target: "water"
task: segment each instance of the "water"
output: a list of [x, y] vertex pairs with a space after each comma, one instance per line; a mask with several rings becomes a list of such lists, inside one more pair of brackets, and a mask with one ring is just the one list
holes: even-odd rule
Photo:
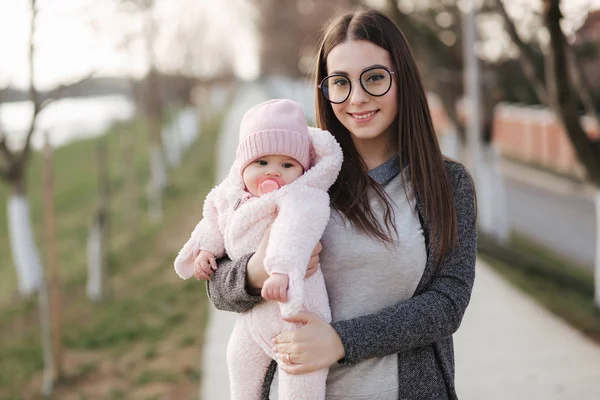
[[[43, 145], [43, 132], [48, 131], [51, 145], [55, 147], [63, 146], [73, 141], [102, 135], [114, 122], [131, 119], [134, 114], [134, 105], [129, 99], [123, 96], [101, 96], [103, 97], [80, 98], [70, 98], [58, 100], [47, 106], [38, 116], [36, 127], [32, 140], [32, 147], [39, 150]], [[33, 109], [32, 103], [27, 101], [22, 102], [4, 103], [0, 104], [0, 126], [7, 137], [8, 145], [12, 148], [22, 148], [30, 122]]]

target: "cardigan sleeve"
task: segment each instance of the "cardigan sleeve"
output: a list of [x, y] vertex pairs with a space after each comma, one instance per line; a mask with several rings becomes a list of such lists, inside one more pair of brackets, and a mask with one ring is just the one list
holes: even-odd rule
[[206, 281], [206, 285], [208, 297], [215, 307], [220, 310], [240, 313], [248, 310], [263, 301], [260, 293], [254, 294], [249, 292], [247, 286], [247, 263], [254, 253], [250, 253], [235, 261], [233, 261], [226, 257], [217, 260], [218, 267], [210, 280]]
[[350, 365], [365, 359], [386, 356], [433, 343], [450, 336], [458, 329], [470, 298], [475, 275], [476, 247], [476, 207], [474, 187], [470, 176], [464, 167], [460, 166], [454, 173], [454, 204], [457, 215], [459, 244], [446, 254], [440, 267], [424, 291], [409, 299], [375, 313], [348, 320], [338, 321], [332, 324], [343, 344], [346, 356], [339, 362]]

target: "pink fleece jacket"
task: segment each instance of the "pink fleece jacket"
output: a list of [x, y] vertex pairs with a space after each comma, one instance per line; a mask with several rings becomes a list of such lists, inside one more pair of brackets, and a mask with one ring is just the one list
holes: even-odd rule
[[210, 251], [218, 258], [226, 254], [234, 260], [256, 250], [267, 228], [271, 227], [264, 264], [268, 273], [280, 273], [289, 275], [288, 301], [281, 304], [281, 316], [293, 316], [299, 312], [304, 302], [304, 276], [312, 251], [324, 232], [330, 216], [328, 188], [334, 183], [341, 168], [343, 156], [340, 146], [330, 133], [317, 128], [309, 128], [311, 139], [311, 168], [294, 181], [273, 192], [255, 198], [245, 190], [239, 163], [235, 161], [226, 179], [209, 193], [204, 203], [203, 216], [175, 260], [175, 269], [181, 278], [188, 279], [193, 275], [193, 263], [200, 250]]

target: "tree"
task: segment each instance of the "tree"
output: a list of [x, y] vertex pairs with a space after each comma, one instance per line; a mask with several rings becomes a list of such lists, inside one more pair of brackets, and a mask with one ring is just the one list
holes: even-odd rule
[[[35, 54], [36, 26], [38, 11], [36, 0], [30, 0], [30, 26], [28, 44], [29, 88], [29, 97], [33, 107], [32, 114], [22, 147], [18, 149], [9, 148], [6, 137], [0, 128], [0, 152], [3, 162], [0, 167], [0, 175], [4, 181], [12, 187], [12, 194], [8, 202], [8, 212], [9, 234], [13, 256], [19, 279], [19, 291], [24, 295], [28, 295], [37, 290], [39, 295], [39, 306], [44, 364], [44, 377], [42, 385], [42, 395], [50, 395], [53, 388], [54, 381], [60, 373], [61, 368], [59, 355], [60, 339], [59, 331], [55, 330], [54, 339], [51, 330], [51, 311], [58, 316], [58, 309], [51, 310], [51, 306], [38, 251], [33, 238], [27, 195], [26, 172], [31, 156], [31, 141], [36, 128], [37, 117], [53, 101], [61, 97], [62, 93], [67, 90], [75, 87], [88, 80], [91, 75], [69, 84], [58, 85], [43, 95], [36, 86]], [[53, 306], [57, 307], [58, 303], [54, 301]], [[52, 324], [57, 327], [57, 320]], [[53, 226], [48, 226], [50, 231]]]
[[2, 180], [12, 187], [12, 195], [8, 203], [9, 233], [13, 258], [19, 277], [19, 289], [22, 295], [30, 294], [39, 287], [41, 280], [41, 267], [38, 252], [33, 237], [29, 214], [29, 204], [27, 199], [26, 176], [26, 171], [31, 155], [31, 141], [36, 129], [37, 118], [42, 111], [55, 100], [59, 99], [64, 91], [74, 88], [89, 79], [91, 74], [71, 83], [58, 85], [44, 93], [39, 92], [35, 82], [36, 73], [34, 60], [36, 48], [35, 46], [36, 24], [38, 12], [36, 0], [30, 0], [31, 13], [28, 46], [29, 88], [29, 98], [33, 106], [31, 118], [25, 136], [24, 143], [20, 149], [11, 149], [2, 130], [0, 128], [0, 156], [3, 162], [0, 166], [0, 176]]
[[150, 180], [147, 186], [149, 216], [152, 221], [157, 222], [162, 219], [162, 192], [167, 184], [166, 168], [162, 148], [161, 132], [165, 111], [161, 91], [155, 51], [158, 28], [154, 14], [156, 0], [120, 0], [123, 6], [132, 6], [134, 12], [141, 16], [144, 28], [140, 33], [144, 44], [147, 69], [141, 88], [141, 109], [149, 139]]
[[[401, 10], [396, 0], [387, 0], [386, 10], [390, 16], [402, 30], [414, 50], [426, 87], [439, 97], [441, 104], [453, 127], [449, 132], [441, 132], [442, 145], [446, 147], [446, 154], [456, 158], [463, 158], [460, 150], [467, 145], [465, 121], [468, 116], [459, 114], [457, 104], [465, 93], [463, 78], [464, 64], [463, 57], [464, 51], [462, 25], [463, 14], [455, 2], [433, 1], [425, 3], [412, 3], [412, 9]], [[470, 165], [475, 176], [479, 194], [480, 224], [481, 232], [501, 242], [505, 242], [509, 236], [503, 179], [500, 170], [500, 156], [492, 144], [493, 110], [496, 103], [502, 99], [496, 83], [499, 73], [492, 66], [479, 60], [478, 64], [483, 71], [483, 86], [487, 95], [483, 97], [483, 110], [480, 121], [482, 149], [476, 151], [481, 154], [476, 165]], [[489, 8], [485, 6], [478, 12], [483, 13], [489, 12]], [[458, 140], [458, 145], [452, 144]]]
[[[535, 68], [532, 58], [532, 48], [522, 40], [517, 31], [514, 22], [508, 14], [501, 0], [495, 0], [498, 11], [502, 16], [511, 39], [518, 47], [520, 51], [519, 59], [524, 71], [534, 84], [539, 98], [553, 110], [568, 136], [579, 160], [585, 169], [587, 178], [597, 189], [596, 199], [597, 231], [600, 232], [600, 140], [592, 139], [585, 131], [580, 117], [579, 106], [582, 102], [588, 112], [595, 116], [600, 126], [600, 120], [597, 115], [587, 87], [582, 84], [583, 80], [580, 70], [576, 66], [572, 50], [561, 27], [562, 14], [559, 0], [544, 0], [542, 15], [544, 25], [549, 34], [549, 41], [545, 54], [546, 65], [545, 71]], [[600, 308], [600, 235], [597, 235], [595, 278], [596, 285], [595, 300], [596, 305]]]
[[312, 73], [312, 64], [319, 37], [319, 30], [326, 20], [342, 9], [358, 2], [347, 0], [257, 0], [256, 4], [259, 17], [257, 23], [260, 35], [260, 53], [261, 75], [266, 76], [283, 76], [291, 78], [300, 78]]
[[[422, 73], [426, 84], [432, 92], [437, 94], [448, 117], [454, 126], [462, 144], [466, 142], [465, 126], [457, 111], [456, 105], [463, 92], [462, 77], [463, 64], [460, 50], [461, 44], [462, 30], [460, 24], [460, 12], [456, 5], [450, 6], [440, 3], [439, 7], [429, 8], [419, 11], [404, 12], [399, 8], [396, 0], [387, 0], [387, 11], [396, 24], [400, 26], [409, 43], [413, 44], [413, 49], [419, 62], [419, 68]], [[441, 13], [447, 13], [451, 21], [441, 26], [435, 22], [436, 16]], [[444, 43], [444, 32], [448, 38]]]

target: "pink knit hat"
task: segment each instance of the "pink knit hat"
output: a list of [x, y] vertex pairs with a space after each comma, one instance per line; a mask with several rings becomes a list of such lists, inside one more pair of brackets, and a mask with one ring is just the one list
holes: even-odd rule
[[239, 144], [237, 150], [236, 157], [240, 164], [242, 170], [253, 161], [265, 155], [285, 155], [293, 158], [301, 164], [305, 171], [310, 168], [310, 138], [306, 118], [302, 108], [299, 104], [290, 100], [282, 100], [278, 99], [268, 101], [255, 106], [246, 112], [241, 122]]

